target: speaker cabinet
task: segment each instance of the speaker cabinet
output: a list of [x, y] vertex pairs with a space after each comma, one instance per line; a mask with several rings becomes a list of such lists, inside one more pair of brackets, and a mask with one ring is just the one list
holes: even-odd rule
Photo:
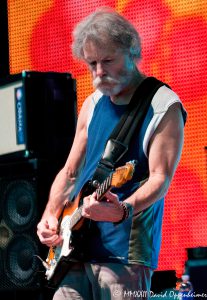
[[28, 151], [36, 157], [51, 159], [53, 162], [63, 164], [67, 157], [75, 134], [77, 109], [76, 106], [76, 83], [69, 73], [43, 72], [30, 72], [22, 72], [24, 86], [26, 121], [26, 143]]
[[202, 299], [206, 297], [207, 293], [207, 259], [191, 259], [193, 260], [188, 260], [186, 263], [186, 270], [190, 277], [190, 281], [192, 282], [193, 288], [194, 291], [196, 295], [196, 299]]
[[175, 270], [166, 270], [164, 271], [156, 271], [153, 273], [151, 285], [151, 291], [156, 294], [158, 294], [162, 292], [164, 290], [171, 289], [175, 288], [177, 279]]
[[39, 260], [36, 255], [44, 256], [45, 254], [36, 234], [36, 227], [46, 203], [52, 178], [48, 178], [48, 168], [46, 164], [35, 159], [20, 162], [0, 164], [0, 291], [13, 290], [21, 290], [36, 289], [40, 288], [42, 280], [44, 276]]
[[22, 74], [13, 75], [3, 80], [0, 79], [0, 139], [4, 141], [0, 146], [0, 160], [6, 161], [10, 161], [18, 157], [24, 157], [44, 159], [50, 160], [55, 173], [62, 167], [65, 162], [71, 147], [75, 133], [77, 116], [76, 82], [69, 73], [22, 71]]
[[56, 174], [65, 162], [71, 147], [75, 132], [77, 111], [76, 104], [76, 83], [69, 73], [41, 72], [32, 72], [25, 72], [0, 83], [0, 137], [2, 142], [0, 146], [0, 289], [2, 293], [9, 291], [14, 291], [38, 290], [41, 286], [45, 273], [39, 260], [38, 255], [45, 259], [48, 249], [40, 244], [36, 234], [36, 228], [46, 204], [51, 184]]

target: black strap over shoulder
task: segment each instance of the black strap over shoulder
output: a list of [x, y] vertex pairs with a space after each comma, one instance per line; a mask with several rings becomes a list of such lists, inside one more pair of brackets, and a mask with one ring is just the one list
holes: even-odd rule
[[153, 97], [156, 92], [164, 83], [154, 77], [147, 77], [138, 87], [135, 92], [125, 112], [122, 116], [118, 124], [114, 129], [111, 134], [106, 144], [105, 150], [94, 175], [93, 178], [97, 180], [101, 183], [115, 167], [116, 164], [120, 159], [128, 150], [133, 134], [139, 131], [148, 110]]

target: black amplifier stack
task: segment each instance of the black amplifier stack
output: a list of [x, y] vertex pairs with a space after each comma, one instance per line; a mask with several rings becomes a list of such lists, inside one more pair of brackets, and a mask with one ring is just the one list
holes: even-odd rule
[[41, 289], [42, 279], [45, 274], [37, 255], [45, 257], [47, 249], [40, 244], [36, 234], [36, 227], [46, 204], [51, 184], [56, 174], [63, 165], [70, 150], [74, 136], [77, 118], [76, 103], [76, 82], [69, 73], [43, 72], [25, 71], [20, 74], [15, 75], [0, 81], [0, 292], [33, 291]]

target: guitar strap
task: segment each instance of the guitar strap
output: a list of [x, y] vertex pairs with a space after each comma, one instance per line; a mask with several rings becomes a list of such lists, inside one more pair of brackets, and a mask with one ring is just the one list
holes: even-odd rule
[[112, 132], [106, 144], [104, 152], [101, 159], [95, 172], [92, 180], [96, 180], [101, 184], [109, 174], [114, 170], [117, 163], [129, 149], [132, 138], [136, 131], [138, 133], [151, 103], [153, 97], [157, 90], [162, 86], [166, 84], [159, 80], [154, 77], [147, 77], [138, 87], [135, 92], [125, 112], [121, 117], [119, 122]]

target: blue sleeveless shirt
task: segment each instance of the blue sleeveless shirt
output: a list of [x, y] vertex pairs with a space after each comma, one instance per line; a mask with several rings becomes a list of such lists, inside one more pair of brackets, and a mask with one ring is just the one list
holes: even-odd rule
[[[161, 241], [161, 232], [163, 212], [163, 199], [161, 199], [149, 207], [136, 215], [130, 217], [122, 223], [115, 225], [111, 222], [93, 222], [93, 227], [87, 240], [87, 254], [89, 262], [117, 262], [127, 264], [141, 264], [153, 268], [157, 267], [159, 253]], [[99, 161], [105, 148], [106, 143], [112, 131], [119, 121], [121, 116], [126, 109], [126, 105], [117, 105], [112, 102], [109, 97], [102, 95], [94, 108], [93, 114], [88, 129], [88, 137], [85, 164], [76, 187], [76, 191], [79, 192], [85, 183], [91, 179], [97, 167]], [[128, 151], [119, 162], [120, 167], [130, 160], [137, 160], [138, 162], [136, 166], [133, 178], [121, 187], [112, 189], [112, 192], [116, 193], [121, 201], [125, 200], [129, 196], [138, 189], [143, 176], [148, 170], [148, 160], [144, 146], [143, 140], [146, 139], [146, 132], [155, 114], [156, 105], [151, 105], [142, 125], [140, 132], [136, 134]], [[169, 106], [180, 99], [174, 93], [174, 100], [170, 102]], [[159, 114], [163, 114], [163, 109], [161, 109]]]

